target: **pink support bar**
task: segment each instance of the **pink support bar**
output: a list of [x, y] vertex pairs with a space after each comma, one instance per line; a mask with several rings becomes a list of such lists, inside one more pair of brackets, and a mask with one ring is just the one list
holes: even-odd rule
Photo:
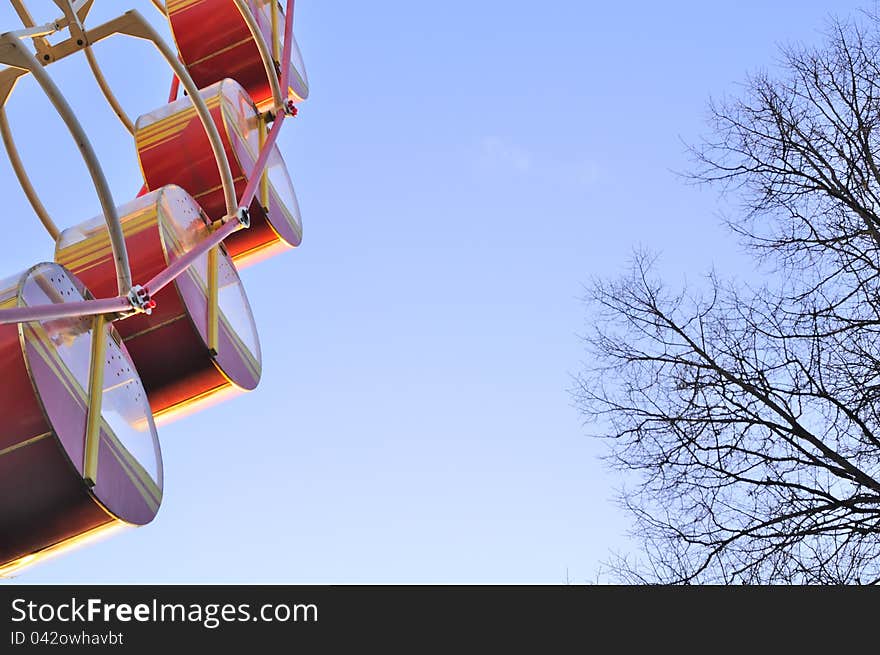
[[248, 183], [243, 192], [239, 201], [239, 207], [249, 207], [251, 202], [255, 196], [261, 181], [262, 175], [265, 169], [284, 120], [285, 114], [279, 114], [276, 118], [259, 155], [249, 179]]
[[172, 81], [168, 101], [169, 103], [174, 102], [177, 98], [179, 93], [180, 79], [174, 74]]
[[295, 6], [295, 0], [287, 0], [287, 4], [285, 16], [285, 28], [284, 41], [282, 53], [282, 60], [280, 85], [283, 93], [287, 98], [289, 85], [290, 61], [292, 52], [293, 30], [293, 25]]
[[201, 256], [205, 254], [214, 247], [218, 245], [227, 237], [242, 226], [236, 219], [231, 219], [184, 255], [176, 260], [147, 283], [144, 287], [150, 295], [154, 296], [178, 277]]
[[[164, 270], [143, 286], [150, 295], [154, 295], [175, 280], [200, 257], [219, 244], [242, 226], [238, 221], [231, 219], [221, 227], [183, 256], [176, 260]], [[249, 206], [256, 194], [263, 174], [285, 118], [286, 113], [279, 113], [275, 118], [273, 125], [262, 148], [248, 183], [239, 201], [239, 207], [245, 208]], [[293, 31], [293, 15], [295, 7], [295, 0], [287, 0], [287, 9], [285, 17], [285, 30], [282, 61], [289, 62], [292, 53]], [[281, 86], [286, 92], [289, 82], [289, 66], [282, 66]], [[175, 76], [172, 85], [172, 92], [170, 99], [176, 98], [180, 80]]]
[[[249, 179], [248, 184], [243, 192], [239, 201], [239, 207], [248, 207], [257, 193], [261, 179], [278, 136], [286, 114], [278, 113], [274, 120], [273, 126], [261, 150]], [[291, 56], [293, 36], [293, 13], [295, 5], [295, 0], [288, 0], [285, 18], [285, 30], [282, 57], [282, 62], [289, 62]], [[282, 64], [281, 87], [286, 94], [288, 88], [290, 67]]]
[[0, 324], [9, 324], [36, 321], [42, 321], [117, 313], [131, 311], [132, 307], [130, 300], [124, 297], [99, 300], [89, 300], [76, 302], [12, 308], [0, 310]]

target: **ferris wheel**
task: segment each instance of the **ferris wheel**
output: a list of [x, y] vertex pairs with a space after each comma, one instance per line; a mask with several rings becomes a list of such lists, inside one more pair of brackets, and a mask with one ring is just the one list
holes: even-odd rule
[[[38, 561], [121, 528], [144, 525], [154, 520], [163, 498], [163, 466], [156, 425], [258, 387], [262, 366], [260, 343], [239, 270], [301, 244], [303, 227], [295, 193], [277, 142], [282, 126], [309, 94], [308, 80], [293, 29], [294, 0], [150, 0], [170, 28], [175, 45], [166, 42], [148, 19], [134, 8], [95, 26], [89, 17], [96, 0], [53, 0], [59, 16], [46, 24], [37, 24], [25, 0], [9, 0], [23, 26], [0, 37], [0, 133], [14, 174], [38, 219], [55, 244], [53, 261], [38, 263], [23, 272], [0, 272], [0, 407], [5, 419], [0, 438], [0, 577], [11, 575]], [[5, 108], [20, 78], [31, 75], [61, 118], [81, 154], [103, 212], [97, 218], [61, 227], [46, 209], [19, 154]], [[138, 196], [121, 203], [114, 200], [104, 171], [84, 127], [51, 74], [51, 64], [72, 56], [84, 56], [106, 101], [131, 136], [144, 181]], [[92, 46], [116, 34], [152, 43], [170, 67], [171, 87], [167, 102], [134, 120], [126, 113], [101, 68]]]

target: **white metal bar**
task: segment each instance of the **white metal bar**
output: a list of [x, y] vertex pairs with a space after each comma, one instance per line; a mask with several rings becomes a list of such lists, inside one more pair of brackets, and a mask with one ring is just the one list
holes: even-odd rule
[[101, 69], [91, 46], [87, 45], [84, 50], [87, 61], [95, 79], [106, 100], [129, 133], [133, 135], [135, 131], [134, 124], [114, 94]]
[[[272, 92], [275, 109], [279, 110], [283, 107], [286, 100], [286, 89], [282, 92], [272, 55], [253, 14], [245, 0], [233, 0], [245, 21], [258, 48]], [[283, 70], [285, 62], [280, 62]]]

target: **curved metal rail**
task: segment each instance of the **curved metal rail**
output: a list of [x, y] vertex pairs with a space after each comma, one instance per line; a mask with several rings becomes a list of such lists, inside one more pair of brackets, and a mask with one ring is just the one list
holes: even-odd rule
[[114, 94], [101, 69], [91, 46], [85, 46], [84, 51], [87, 61], [95, 79], [106, 100], [129, 133], [133, 135], [135, 131], [134, 124]]

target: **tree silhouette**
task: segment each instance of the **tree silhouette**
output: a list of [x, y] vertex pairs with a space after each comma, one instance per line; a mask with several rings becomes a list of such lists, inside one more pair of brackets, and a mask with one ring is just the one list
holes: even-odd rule
[[712, 274], [700, 292], [669, 289], [654, 273], [652, 256], [637, 254], [630, 273], [617, 281], [598, 281], [588, 291], [594, 326], [585, 339], [590, 365], [577, 377], [576, 402], [589, 423], [600, 426], [611, 445], [610, 464], [633, 475], [635, 485], [620, 496], [633, 515], [643, 554], [612, 561], [613, 572], [629, 582], [696, 583], [880, 583], [880, 160], [880, 19], [867, 13], [857, 21], [832, 21], [820, 48], [790, 47], [782, 50], [781, 73], [749, 76], [742, 97], [710, 104], [710, 138], [693, 147], [695, 182], [720, 186], [741, 205], [728, 227], [771, 272], [759, 288], [729, 283]]

